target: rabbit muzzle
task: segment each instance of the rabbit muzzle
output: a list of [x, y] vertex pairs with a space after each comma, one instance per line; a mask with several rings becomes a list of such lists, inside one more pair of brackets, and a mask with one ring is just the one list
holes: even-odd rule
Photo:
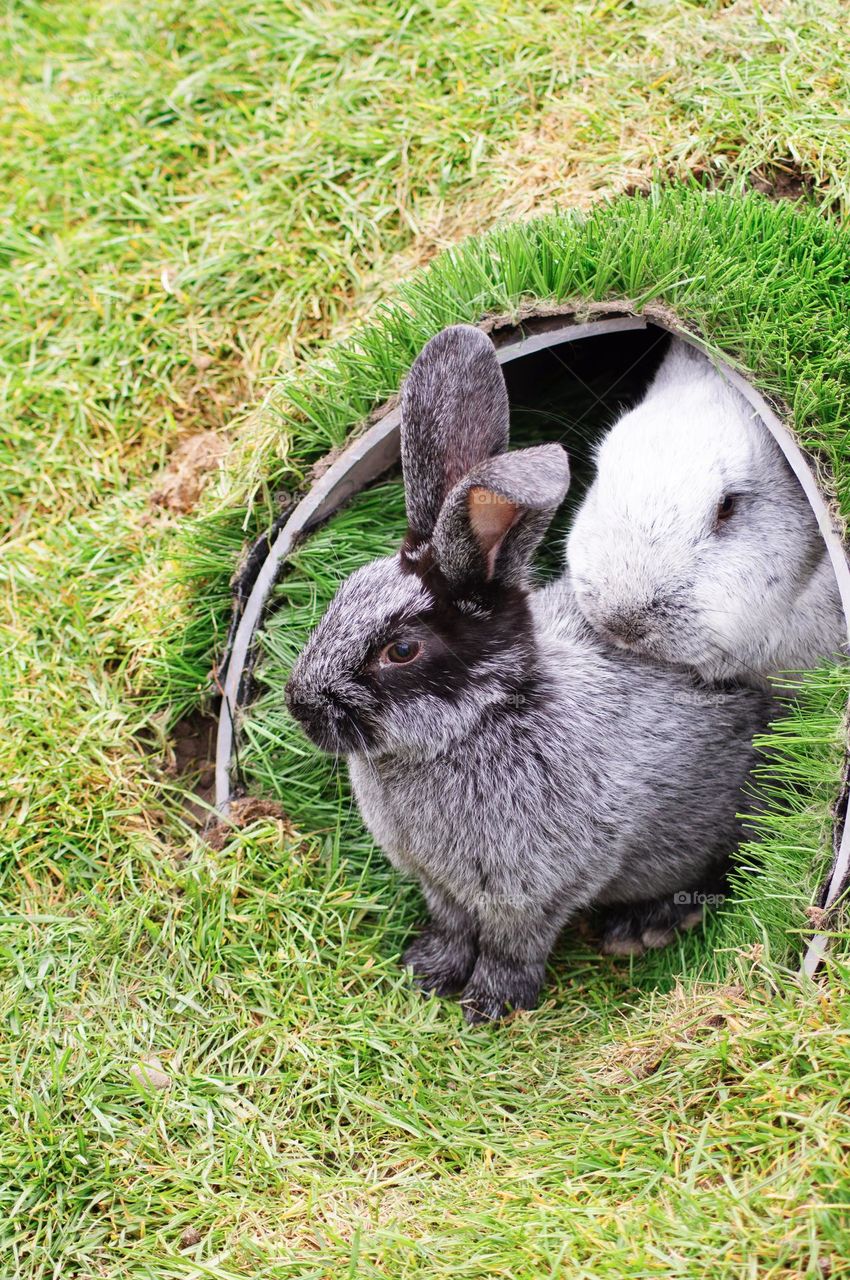
[[285, 695], [288, 708], [312, 742], [329, 754], [346, 755], [369, 746], [371, 736], [367, 725], [340, 691], [332, 687], [318, 687], [293, 675], [286, 687]]

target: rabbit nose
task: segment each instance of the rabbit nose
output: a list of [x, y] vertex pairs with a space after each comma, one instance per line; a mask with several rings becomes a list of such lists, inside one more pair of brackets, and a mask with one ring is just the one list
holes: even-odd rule
[[623, 610], [606, 619], [606, 628], [614, 636], [626, 642], [631, 643], [643, 639], [647, 634], [649, 623], [646, 610], [642, 609]]

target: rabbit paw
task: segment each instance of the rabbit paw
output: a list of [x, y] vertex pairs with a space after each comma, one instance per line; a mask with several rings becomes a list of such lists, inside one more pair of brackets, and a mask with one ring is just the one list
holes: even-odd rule
[[415, 983], [423, 992], [443, 996], [455, 994], [463, 988], [474, 968], [476, 958], [473, 942], [467, 938], [442, 932], [435, 924], [428, 924], [403, 954], [403, 964], [412, 968]]
[[471, 977], [461, 996], [466, 1021], [471, 1024], [500, 1021], [512, 1011], [532, 1009], [536, 1006], [543, 980], [543, 965], [521, 965], [487, 956], [479, 956]]
[[646, 951], [665, 947], [674, 941], [678, 933], [694, 928], [703, 921], [703, 909], [701, 905], [681, 904], [665, 901], [655, 903], [642, 903], [606, 912], [601, 929], [601, 949], [604, 954], [622, 957], [643, 955]]

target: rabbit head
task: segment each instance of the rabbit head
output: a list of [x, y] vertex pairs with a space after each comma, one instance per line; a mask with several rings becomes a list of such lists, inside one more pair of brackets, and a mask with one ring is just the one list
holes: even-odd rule
[[565, 452], [556, 444], [507, 453], [509, 419], [506, 388], [492, 342], [474, 327], [458, 326], [442, 331], [425, 346], [409, 373], [402, 396], [402, 452], [408, 531], [398, 554], [363, 566], [343, 584], [295, 664], [286, 692], [289, 707], [313, 741], [326, 750], [340, 755], [437, 752], [468, 732], [485, 709], [519, 694], [534, 662], [534, 644], [526, 587], [530, 560], [568, 487], [569, 469]]
[[824, 545], [807, 499], [776, 443], [745, 399], [702, 356], [675, 339], [643, 401], [615, 424], [598, 449], [596, 477], [573, 524], [566, 550], [577, 603], [595, 629], [615, 645], [661, 662], [689, 666], [705, 677], [729, 678], [769, 667], [770, 636], [779, 633], [824, 556]]

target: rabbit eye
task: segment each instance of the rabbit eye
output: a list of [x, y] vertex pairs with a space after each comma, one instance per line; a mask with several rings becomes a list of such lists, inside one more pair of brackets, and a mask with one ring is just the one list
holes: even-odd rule
[[716, 514], [718, 522], [722, 522], [729, 519], [735, 510], [736, 502], [736, 496], [733, 494], [727, 494], [722, 497], [718, 504]]
[[385, 647], [380, 656], [380, 661], [395, 665], [403, 665], [412, 662], [419, 654], [421, 647], [418, 641], [399, 640]]

